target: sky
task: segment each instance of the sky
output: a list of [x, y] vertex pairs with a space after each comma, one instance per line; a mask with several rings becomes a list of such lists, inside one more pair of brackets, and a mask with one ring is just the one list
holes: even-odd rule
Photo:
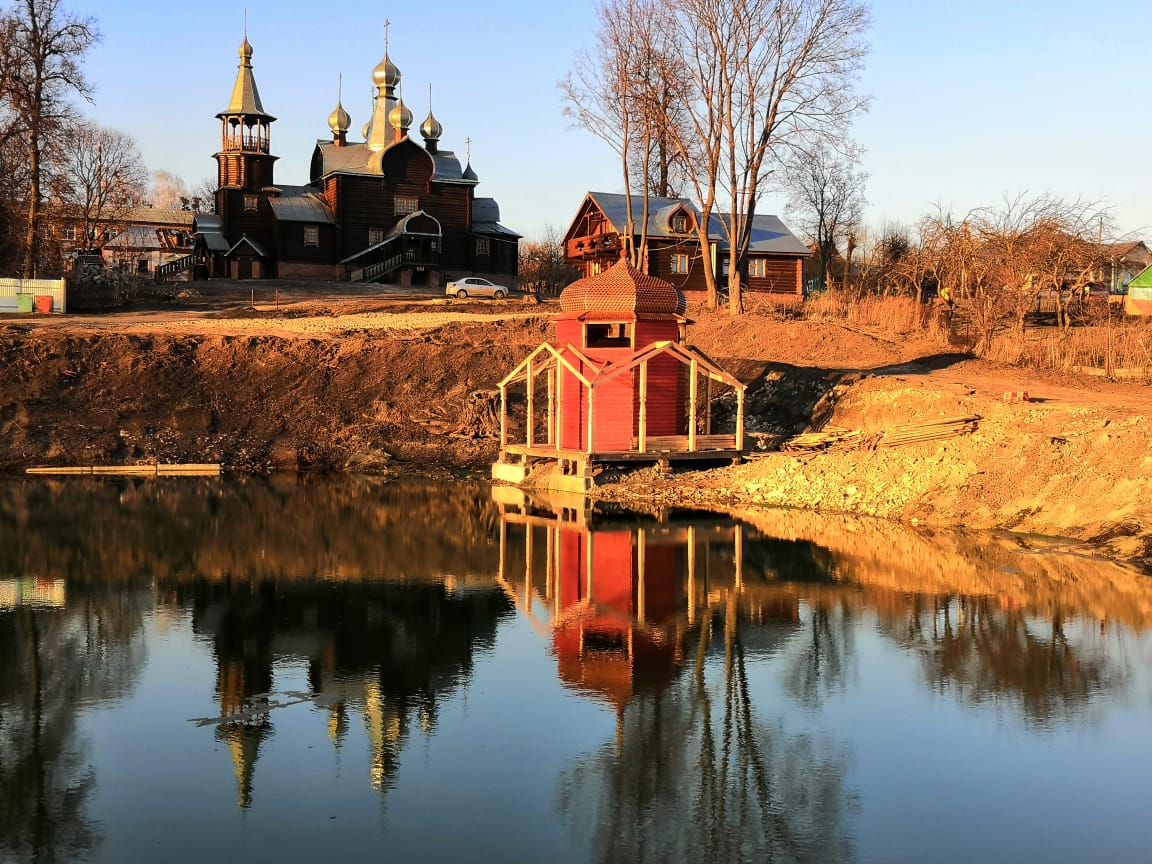
[[[1113, 209], [1117, 233], [1152, 240], [1152, 173], [1146, 156], [1152, 135], [1144, 45], [1147, 15], [1145, 3], [1103, 0], [1090, 4], [1065, 0], [970, 0], [964, 4], [903, 0], [872, 2], [871, 52], [857, 87], [871, 98], [870, 110], [855, 122], [854, 136], [864, 149], [863, 169], [868, 173], [866, 220], [874, 229], [889, 221], [910, 224], [938, 205], [960, 214], [1016, 194], [1045, 192], [1099, 202]], [[278, 183], [304, 184], [316, 139], [331, 137], [325, 120], [336, 104], [339, 74], [344, 75], [343, 102], [357, 131], [369, 117], [372, 70], [384, 54], [385, 19], [390, 21], [390, 57], [402, 72], [403, 95], [419, 124], [431, 104], [445, 131], [440, 145], [463, 157], [470, 137], [472, 163], [481, 180], [476, 194], [498, 199], [504, 224], [531, 238], [567, 227], [586, 191], [623, 191], [618, 159], [606, 145], [565, 118], [558, 84], [594, 37], [596, 22], [592, 0], [407, 3], [247, 0], [247, 19], [255, 75], [265, 110], [278, 118], [271, 128]], [[64, 0], [69, 10], [96, 18], [104, 38], [83, 64], [96, 93], [85, 114], [136, 138], [149, 169], [175, 173], [191, 185], [214, 175], [220, 129], [215, 114], [226, 107], [235, 78], [246, 7], [226, 0], [201, 0], [191, 6], [144, 4], [136, 0]], [[770, 193], [761, 210], [782, 213], [782, 195]]]

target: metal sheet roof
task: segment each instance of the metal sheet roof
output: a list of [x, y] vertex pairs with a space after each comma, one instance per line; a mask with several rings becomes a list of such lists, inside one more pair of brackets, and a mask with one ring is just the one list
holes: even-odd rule
[[518, 239], [523, 236], [497, 222], [478, 222], [474, 221], [471, 226], [472, 232], [476, 234], [491, 235], [511, 239]]
[[324, 198], [309, 187], [289, 186], [280, 186], [280, 196], [268, 199], [276, 219], [282, 222], [299, 222], [335, 224], [335, 217]]
[[368, 162], [374, 152], [366, 144], [360, 143], [337, 146], [330, 140], [322, 139], [317, 142], [322, 158], [321, 177], [336, 171], [347, 171], [361, 173], [368, 173]]
[[[811, 255], [810, 251], [775, 215], [761, 214], [753, 218], [752, 236], [749, 252], [765, 254]], [[649, 237], [676, 238], [685, 236], [668, 230], [668, 218], [681, 207], [700, 219], [700, 210], [688, 199], [651, 197], [647, 200], [649, 209], [647, 233]], [[625, 195], [621, 193], [588, 192], [588, 196], [594, 201], [617, 232], [623, 233], [628, 223], [628, 209]], [[721, 221], [723, 214], [713, 213], [710, 218], [709, 237], [723, 248], [728, 248]], [[632, 213], [636, 223], [642, 218], [644, 202], [642, 196], [632, 196]]]
[[228, 252], [230, 249], [230, 245], [226, 238], [220, 232], [204, 232], [197, 235], [198, 237], [202, 238], [209, 251], [216, 252]]

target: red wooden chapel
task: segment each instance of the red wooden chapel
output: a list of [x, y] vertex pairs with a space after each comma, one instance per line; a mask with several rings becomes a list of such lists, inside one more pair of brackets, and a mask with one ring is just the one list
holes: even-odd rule
[[[555, 317], [556, 344], [543, 343], [501, 381], [501, 454], [492, 477], [519, 484], [537, 461], [554, 461], [560, 468], [545, 485], [573, 491], [586, 491], [590, 482], [592, 462], [667, 461], [678, 459], [738, 458], [743, 448], [744, 385], [699, 352], [683, 345], [686, 324], [684, 295], [667, 281], [641, 273], [623, 261], [601, 273], [572, 283], [560, 296], [561, 313]], [[730, 434], [712, 434], [711, 382], [732, 388], [738, 402], [734, 429]], [[510, 389], [524, 387], [524, 411], [513, 412]]]

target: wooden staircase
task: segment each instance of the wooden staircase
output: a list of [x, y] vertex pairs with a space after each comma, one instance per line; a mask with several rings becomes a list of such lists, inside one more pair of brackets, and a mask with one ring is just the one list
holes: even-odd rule
[[154, 276], [156, 282], [166, 282], [180, 274], [191, 270], [195, 264], [195, 255], [189, 254], [156, 268]]

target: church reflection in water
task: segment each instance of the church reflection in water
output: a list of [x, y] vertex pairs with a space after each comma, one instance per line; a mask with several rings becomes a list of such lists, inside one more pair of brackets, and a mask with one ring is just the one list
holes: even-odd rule
[[[307, 701], [327, 712], [329, 738], [336, 749], [344, 745], [354, 715], [361, 717], [370, 747], [369, 778], [372, 786], [384, 792], [394, 785], [402, 750], [414, 721], [427, 734], [435, 728], [439, 704], [471, 676], [474, 653], [492, 645], [500, 618], [512, 612], [511, 604], [489, 578], [489, 587], [450, 585], [440, 578], [405, 582], [276, 580], [203, 583], [176, 587], [176, 602], [190, 602], [194, 632], [211, 640], [217, 666], [216, 693], [221, 715], [205, 720], [216, 726], [216, 737], [228, 746], [236, 774], [239, 807], [252, 805], [255, 767], [263, 742], [274, 733], [274, 710]], [[306, 659], [308, 689], [304, 692], [277, 691], [274, 680], [276, 664], [288, 659]]]

